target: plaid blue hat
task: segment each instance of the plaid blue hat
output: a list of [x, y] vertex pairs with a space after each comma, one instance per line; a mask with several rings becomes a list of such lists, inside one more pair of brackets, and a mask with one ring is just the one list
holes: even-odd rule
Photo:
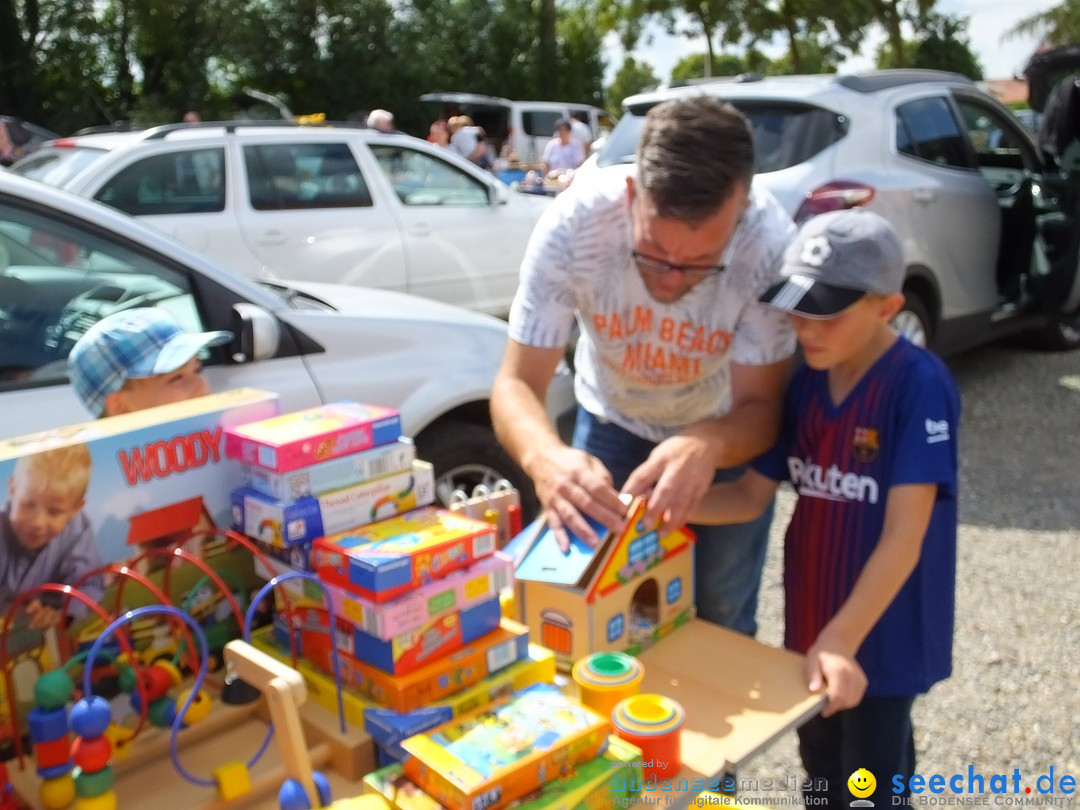
[[207, 347], [224, 344], [232, 339], [232, 332], [224, 331], [186, 333], [169, 314], [159, 308], [136, 308], [112, 314], [92, 326], [73, 346], [68, 359], [70, 383], [86, 408], [96, 416], [102, 415], [107, 395], [122, 388], [127, 379], [139, 379], [172, 372], [178, 369]]

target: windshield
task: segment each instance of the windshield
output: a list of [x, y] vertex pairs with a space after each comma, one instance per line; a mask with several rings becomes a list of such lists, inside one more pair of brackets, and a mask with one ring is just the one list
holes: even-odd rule
[[58, 187], [62, 187], [72, 178], [101, 157], [108, 153], [105, 150], [81, 147], [46, 147], [17, 162], [10, 170], [16, 174]]
[[[730, 100], [748, 119], [754, 134], [755, 148], [755, 172], [760, 173], [777, 171], [802, 163], [844, 136], [847, 130], [846, 118], [823, 108], [799, 102], [778, 101], [754, 99], [738, 99]], [[597, 163], [601, 167], [633, 162], [645, 115], [650, 105], [636, 106], [622, 117], [598, 154]]]

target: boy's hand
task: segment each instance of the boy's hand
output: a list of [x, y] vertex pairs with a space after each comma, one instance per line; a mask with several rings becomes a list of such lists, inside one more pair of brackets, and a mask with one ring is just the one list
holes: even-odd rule
[[61, 615], [58, 609], [46, 606], [39, 599], [34, 599], [29, 602], [26, 607], [26, 611], [29, 619], [29, 626], [33, 629], [46, 629], [58, 625], [61, 619]]
[[860, 703], [865, 693], [868, 682], [866, 675], [852, 655], [835, 648], [820, 638], [808, 651], [806, 657], [806, 670], [809, 689], [813, 692], [825, 691], [829, 700], [821, 713], [823, 717], [828, 717], [840, 711], [853, 708]]

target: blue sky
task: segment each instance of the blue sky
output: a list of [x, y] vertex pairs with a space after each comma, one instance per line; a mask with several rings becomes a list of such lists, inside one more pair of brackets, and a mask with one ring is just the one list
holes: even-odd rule
[[[1002, 41], [1002, 34], [1009, 29], [1021, 18], [1060, 4], [1060, 0], [946, 0], [938, 0], [937, 10], [949, 14], [969, 17], [969, 39], [972, 49], [981, 61], [986, 78], [1007, 78], [1020, 72], [1038, 43], [1035, 37], [1013, 37]], [[649, 62], [660, 79], [667, 82], [672, 66], [689, 53], [704, 52], [704, 43], [683, 37], [672, 37], [654, 26], [652, 43], [639, 45], [634, 57]], [[867, 45], [859, 56], [849, 61], [843, 68], [853, 70], [873, 67], [875, 49], [884, 37], [876, 30], [867, 40]], [[606, 43], [605, 55], [608, 62], [606, 80], [609, 84], [622, 60], [622, 52], [613, 36]]]

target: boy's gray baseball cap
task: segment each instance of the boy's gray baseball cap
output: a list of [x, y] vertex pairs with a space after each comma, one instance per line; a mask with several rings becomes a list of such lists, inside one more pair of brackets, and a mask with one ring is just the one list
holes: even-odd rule
[[902, 244], [896, 230], [882, 217], [861, 207], [819, 215], [805, 222], [785, 252], [781, 274], [784, 280], [770, 288], [759, 300], [765, 304], [809, 317], [826, 318], [835, 316], [870, 292], [886, 295], [902, 291], [905, 272]]

